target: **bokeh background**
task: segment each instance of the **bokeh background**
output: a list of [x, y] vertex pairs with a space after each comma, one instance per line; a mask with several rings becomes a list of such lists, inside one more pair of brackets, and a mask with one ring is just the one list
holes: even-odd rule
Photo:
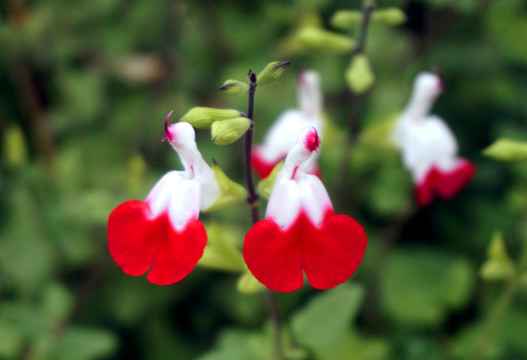
[[[351, 95], [343, 76], [351, 55], [312, 51], [296, 53], [288, 40], [298, 27], [311, 22], [331, 30], [329, 19], [337, 9], [362, 9], [359, 1], [311, 0], [307, 1], [47, 0], [1, 0], [0, 5], [0, 292], [0, 359], [270, 359], [269, 324], [263, 294], [244, 294], [237, 290], [238, 275], [198, 268], [177, 285], [160, 287], [122, 273], [107, 252], [106, 225], [109, 212], [124, 200], [144, 198], [157, 179], [165, 172], [180, 166], [176, 155], [162, 139], [164, 115], [174, 109], [174, 121], [194, 106], [231, 107], [245, 111], [247, 99], [220, 94], [218, 87], [228, 78], [243, 80], [249, 68], [259, 72], [271, 60], [293, 61], [281, 80], [257, 90], [255, 116], [257, 141], [281, 111], [297, 106], [296, 75], [304, 65], [321, 73], [326, 112], [335, 130], [320, 154], [324, 180], [339, 212], [354, 216], [366, 229], [370, 243], [362, 265], [349, 282], [325, 293], [306, 287], [292, 294], [279, 294], [287, 359], [527, 359], [527, 297], [525, 276], [481, 277], [492, 235], [499, 230], [511, 261], [517, 263], [527, 239], [527, 165], [500, 163], [481, 155], [482, 149], [501, 136], [527, 141], [527, 3], [522, 0], [422, 0], [378, 1], [378, 7], [398, 6], [407, 14], [407, 21], [399, 26], [371, 23], [365, 49], [377, 79], [372, 90], [358, 97]], [[437, 66], [442, 70], [445, 88], [433, 110], [444, 118], [458, 138], [461, 154], [475, 163], [478, 175], [460, 195], [448, 202], [438, 201], [423, 209], [414, 209], [411, 176], [401, 165], [400, 154], [376, 141], [362, 141], [360, 136], [400, 111], [407, 100], [414, 75]], [[221, 147], [211, 143], [208, 131], [197, 131], [198, 144], [206, 160], [214, 158], [231, 178], [242, 182], [241, 142]], [[205, 222], [215, 221], [240, 244], [251, 223], [244, 203], [200, 217]], [[339, 174], [349, 120], [359, 119], [347, 174]], [[334, 187], [342, 175], [347, 186]]]

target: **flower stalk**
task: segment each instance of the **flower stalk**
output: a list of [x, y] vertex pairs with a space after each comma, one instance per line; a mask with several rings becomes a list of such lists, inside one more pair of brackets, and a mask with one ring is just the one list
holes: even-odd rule
[[[254, 125], [254, 100], [257, 83], [257, 75], [250, 69], [247, 75], [249, 80], [248, 101], [247, 118], [250, 120], [251, 124], [245, 135], [244, 148], [244, 176], [248, 191], [247, 202], [250, 208], [251, 214], [252, 226], [260, 220], [258, 202], [259, 198], [254, 185], [252, 170], [252, 152]], [[278, 360], [282, 360], [281, 327], [281, 318], [276, 295], [273, 291], [266, 291], [266, 299], [269, 316], [272, 324], [272, 329], [273, 359]]]

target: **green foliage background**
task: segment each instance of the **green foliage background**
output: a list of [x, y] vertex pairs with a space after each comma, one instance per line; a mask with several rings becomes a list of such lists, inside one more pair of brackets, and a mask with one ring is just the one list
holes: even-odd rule
[[[228, 78], [242, 79], [249, 68], [258, 71], [270, 61], [290, 59], [294, 62], [279, 81], [258, 90], [256, 97], [256, 139], [261, 139], [266, 128], [282, 110], [296, 106], [296, 72], [304, 65], [321, 72], [326, 112], [337, 127], [321, 153], [321, 164], [330, 193], [338, 172], [347, 121], [354, 112], [359, 113], [359, 134], [393, 116], [405, 105], [415, 73], [437, 66], [442, 70], [446, 89], [433, 109], [450, 124], [460, 143], [460, 153], [475, 163], [478, 173], [468, 187], [451, 202], [440, 201], [405, 218], [413, 199], [411, 179], [397, 153], [362, 140], [352, 149], [348, 188], [338, 190], [337, 212], [354, 216], [365, 228], [370, 242], [362, 265], [349, 282], [323, 293], [306, 287], [295, 293], [278, 295], [285, 326], [283, 339], [289, 359], [466, 359], [484, 350], [486, 360], [527, 358], [527, 293], [520, 283], [500, 317], [495, 315], [509, 280], [483, 281], [478, 273], [494, 230], [503, 232], [508, 253], [516, 262], [527, 238], [527, 168], [525, 164], [501, 164], [482, 156], [480, 151], [501, 136], [527, 141], [527, 3], [521, 0], [420, 0], [378, 1], [378, 6], [400, 6], [408, 16], [406, 24], [395, 27], [372, 23], [365, 48], [376, 75], [376, 86], [357, 103], [351, 103], [344, 75], [350, 56], [323, 53], [293, 54], [285, 41], [300, 22], [318, 13], [326, 29], [335, 9], [360, 8], [359, 1], [310, 0], [306, 1], [33, 0], [0, 2], [0, 123], [2, 138], [0, 158], [0, 359], [270, 359], [270, 332], [263, 294], [243, 295], [236, 290], [236, 276], [199, 268], [177, 285], [162, 287], [123, 274], [108, 255], [106, 233], [107, 216], [115, 206], [128, 199], [143, 199], [162, 173], [180, 166], [173, 151], [162, 140], [164, 115], [174, 109], [174, 120], [195, 106], [246, 108], [246, 98], [224, 96], [216, 90]], [[214, 158], [231, 178], [241, 181], [241, 141], [225, 148], [210, 143], [207, 131], [198, 131], [199, 146], [206, 160]], [[239, 236], [233, 241], [240, 245], [250, 223], [245, 203], [200, 217], [206, 222], [213, 220]], [[386, 250], [382, 242], [394, 231], [392, 247]]]

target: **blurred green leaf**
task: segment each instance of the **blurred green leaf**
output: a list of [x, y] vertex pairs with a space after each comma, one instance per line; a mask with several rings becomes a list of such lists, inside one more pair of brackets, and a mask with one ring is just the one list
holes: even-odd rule
[[294, 314], [291, 321], [293, 332], [295, 337], [299, 343], [311, 348], [324, 348], [343, 337], [350, 328], [353, 320], [361, 305], [364, 295], [364, 291], [359, 285], [344, 283], [333, 289], [328, 290], [313, 297], [309, 304]]
[[236, 228], [218, 224], [217, 222], [206, 223], [208, 241], [201, 259], [199, 260], [198, 265], [222, 271], [237, 272], [241, 272], [245, 270], [246, 266], [241, 253], [238, 247], [241, 243], [244, 235]]
[[488, 259], [482, 266], [480, 270], [481, 277], [486, 280], [496, 280], [509, 278], [514, 275], [515, 267], [506, 250], [502, 233], [496, 231], [493, 235], [487, 251], [488, 255]]
[[113, 354], [117, 349], [118, 342], [116, 337], [111, 332], [102, 329], [82, 327], [73, 327], [68, 329], [59, 343], [55, 352], [53, 358], [57, 360], [93, 360], [107, 357]]
[[0, 322], [0, 358], [5, 359], [17, 359], [22, 350], [24, 343], [24, 335], [21, 330], [14, 326], [9, 324]]
[[258, 281], [251, 272], [247, 270], [239, 277], [237, 284], [237, 290], [244, 294], [252, 294], [264, 291], [267, 288], [263, 284]]
[[454, 256], [428, 250], [409, 250], [405, 252], [399, 251], [392, 254], [387, 263], [386, 273], [382, 288], [382, 305], [386, 312], [393, 318], [401, 323], [413, 326], [432, 326], [441, 323], [450, 310], [460, 309], [467, 301], [471, 295], [475, 279], [474, 269], [466, 258]]
[[197, 358], [196, 360], [247, 360], [258, 359], [252, 353], [248, 345], [250, 333], [240, 330], [229, 329], [223, 331], [217, 342], [215, 349], [204, 355]]

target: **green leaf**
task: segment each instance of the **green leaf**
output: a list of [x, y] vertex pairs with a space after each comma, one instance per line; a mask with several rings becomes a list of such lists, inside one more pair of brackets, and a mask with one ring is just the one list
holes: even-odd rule
[[483, 150], [483, 154], [496, 160], [510, 162], [523, 161], [527, 161], [527, 143], [525, 142], [504, 138], [501, 138], [496, 141], [490, 146]]
[[208, 237], [208, 241], [201, 259], [199, 260], [198, 265], [218, 270], [233, 272], [241, 272], [245, 270], [246, 266], [242, 255], [237, 246], [242, 243], [243, 235], [237, 228], [222, 226], [215, 222], [206, 224], [206, 228]]
[[14, 325], [0, 322], [0, 358], [5, 359], [16, 359], [20, 354], [23, 348], [24, 344], [24, 335], [22, 331]]
[[372, 69], [368, 59], [365, 55], [359, 54], [354, 56], [345, 74], [347, 83], [351, 90], [357, 93], [362, 93], [366, 91], [374, 84], [375, 80], [375, 76]]
[[69, 314], [73, 304], [73, 295], [64, 286], [59, 283], [52, 283], [46, 287], [43, 293], [42, 304], [44, 314], [55, 323], [58, 323], [66, 319]]
[[221, 193], [219, 197], [212, 206], [203, 211], [205, 212], [210, 212], [218, 210], [240, 202], [246, 199], [247, 193], [246, 189], [241, 185], [231, 180], [216, 163], [212, 163], [211, 167], [214, 173], [215, 178], [218, 183], [220, 187]]
[[272, 191], [273, 190], [275, 181], [278, 174], [282, 168], [285, 161], [281, 161], [275, 166], [269, 175], [269, 176], [260, 181], [257, 186], [257, 193], [264, 198], [268, 200]]
[[56, 360], [94, 360], [108, 357], [116, 351], [118, 342], [116, 337], [110, 332], [105, 330], [93, 328], [79, 327], [73, 327], [68, 329], [58, 346], [53, 357]]
[[195, 360], [234, 360], [238, 359], [251, 360], [257, 359], [250, 350], [249, 345], [250, 333], [240, 330], [229, 329], [222, 332], [214, 349], [213, 350], [198, 358]]
[[347, 10], [339, 10], [335, 13], [334, 13], [330, 21], [331, 25], [339, 29], [344, 30], [348, 30], [360, 24], [362, 21], [363, 16], [361, 11]]
[[392, 150], [398, 149], [392, 140], [392, 134], [400, 116], [400, 113], [394, 113], [382, 120], [368, 126], [359, 134], [359, 142], [381, 149]]
[[257, 85], [264, 85], [274, 81], [281, 77], [285, 70], [291, 63], [290, 61], [277, 61], [267, 64], [266, 67], [262, 71], [257, 77]]
[[364, 295], [364, 291], [359, 285], [344, 283], [337, 287], [319, 294], [310, 301], [309, 304], [297, 312], [292, 319], [292, 327], [294, 335], [298, 342], [311, 348], [321, 348], [329, 346], [334, 342], [346, 334], [349, 330], [354, 317], [358, 311], [362, 302]]
[[480, 270], [480, 275], [486, 280], [493, 280], [506, 279], [514, 276], [515, 268], [514, 264], [507, 253], [504, 242], [502, 232], [495, 232], [493, 235], [487, 251], [488, 255], [488, 259], [482, 266]]
[[3, 136], [4, 144], [4, 155], [5, 161], [8, 166], [12, 168], [20, 168], [27, 164], [28, 160], [28, 156], [27, 143], [25, 136], [20, 126], [16, 125], [11, 125], [5, 129]]
[[392, 318], [402, 323], [414, 326], [430, 326], [439, 324], [445, 317], [450, 310], [461, 308], [470, 297], [474, 283], [474, 271], [467, 259], [430, 251], [420, 250], [414, 250], [403, 252], [395, 252], [388, 260], [382, 292], [382, 303], [385, 310]]

